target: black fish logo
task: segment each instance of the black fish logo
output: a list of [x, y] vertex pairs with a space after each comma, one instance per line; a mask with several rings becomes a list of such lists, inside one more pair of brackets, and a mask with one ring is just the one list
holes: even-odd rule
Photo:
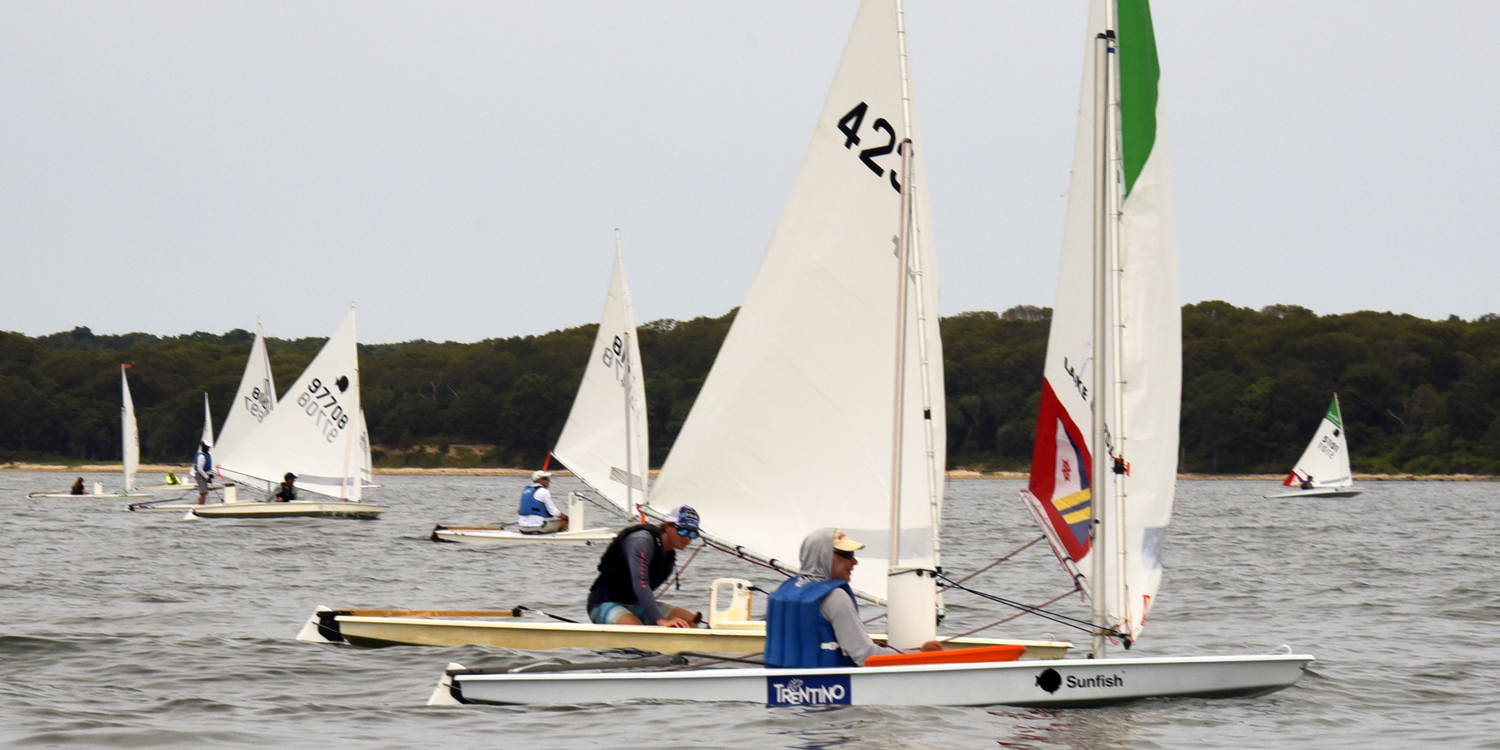
[[1049, 668], [1043, 671], [1036, 679], [1036, 685], [1050, 694], [1056, 692], [1061, 685], [1062, 680], [1060, 674], [1054, 669]]
[[339, 376], [335, 382], [341, 393], [347, 391], [350, 382], [347, 376]]

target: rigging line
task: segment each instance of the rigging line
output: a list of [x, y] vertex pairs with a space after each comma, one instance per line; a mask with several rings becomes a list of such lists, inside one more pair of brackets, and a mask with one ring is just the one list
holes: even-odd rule
[[750, 563], [773, 570], [790, 579], [794, 575], [779, 566], [759, 561], [734, 550], [730, 549], [708, 540], [708, 537], [703, 537], [704, 544], [715, 549]]
[[[1028, 612], [1024, 611], [980, 627], [956, 635], [941, 639], [944, 642], [958, 638], [966, 637], [985, 630], [1004, 624], [1028, 614]], [[1054, 598], [1033, 608], [1037, 610], [1055, 603], [1072, 595], [1076, 590], [1069, 590]]]
[[1086, 632], [1115, 637], [1124, 637], [1125, 635], [1111, 628], [1107, 629], [1102, 629], [1090, 622], [1029, 606], [994, 595], [972, 589], [956, 584], [939, 573], [939, 578], [949, 582], [948, 588], [955, 588], [1003, 605], [1023, 610], [1023, 613], [1034, 614], [1062, 625]]
[[655, 592], [655, 596], [659, 597], [671, 588], [673, 584], [677, 582], [680, 577], [704, 548], [707, 545], [699, 545], [698, 547], [683, 565], [677, 569], [671, 579]]
[[1004, 556], [997, 559], [991, 563], [956, 581], [955, 584], [961, 584], [989, 570], [999, 564], [1008, 560], [1028, 548], [1045, 539], [1045, 535], [1042, 535], [1024, 545], [1012, 552]]

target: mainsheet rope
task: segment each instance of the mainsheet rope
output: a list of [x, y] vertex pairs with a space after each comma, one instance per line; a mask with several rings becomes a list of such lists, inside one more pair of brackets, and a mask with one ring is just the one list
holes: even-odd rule
[[[1093, 634], [1097, 630], [1091, 622], [1040, 609], [1075, 592], [1070, 591], [1046, 604], [1033, 607], [963, 586], [939, 573], [938, 578], [947, 583], [946, 588], [961, 590], [1000, 604], [1021, 610], [1021, 614], [1034, 614], [1062, 625]], [[1111, 637], [1127, 637], [1113, 629], [1107, 629], [1101, 633]]]

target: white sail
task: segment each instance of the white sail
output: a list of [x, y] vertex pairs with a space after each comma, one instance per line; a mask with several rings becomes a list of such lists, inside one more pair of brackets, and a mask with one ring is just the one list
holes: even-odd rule
[[[1092, 0], [1086, 35], [1084, 72], [1056, 300], [1053, 311], [1031, 479], [1025, 496], [1070, 573], [1088, 578], [1087, 590], [1104, 604], [1108, 626], [1138, 638], [1161, 579], [1161, 550], [1174, 502], [1181, 381], [1180, 309], [1166, 142], [1157, 92], [1158, 73], [1149, 10], [1142, 0], [1115, 1]], [[1118, 39], [1118, 53], [1109, 53], [1106, 131], [1096, 125], [1096, 99], [1104, 92], [1096, 78], [1103, 33]], [[1105, 278], [1102, 310], [1095, 304], [1096, 219], [1104, 206]], [[1099, 403], [1107, 481], [1095, 483], [1095, 398]], [[1101, 520], [1106, 557], [1097, 568], [1089, 532], [1096, 515]], [[1102, 312], [1103, 341], [1096, 330], [1096, 312]], [[1108, 161], [1101, 179], [1100, 154]]]
[[121, 417], [122, 464], [123, 468], [124, 493], [131, 493], [135, 491], [135, 480], [139, 465], [140, 449], [138, 427], [131, 394], [126, 373], [127, 365], [121, 365], [122, 406]]
[[361, 489], [359, 478], [362, 469], [359, 376], [353, 308], [284, 397], [285, 402], [272, 411], [227, 454], [219, 458], [224, 472], [253, 478], [267, 484], [279, 482], [286, 472], [297, 474], [297, 487], [348, 500], [359, 500]]
[[365, 485], [374, 485], [373, 476], [372, 445], [369, 438], [368, 429], [364, 412], [361, 408], [358, 413], [358, 441], [356, 452], [361, 461], [359, 479]]
[[258, 326], [243, 375], [215, 447], [217, 463], [222, 464], [228, 459], [232, 459], [240, 444], [251, 431], [262, 423], [276, 407], [277, 397], [267, 351], [263, 329]]
[[637, 503], [644, 502], [648, 475], [648, 435], [644, 386], [634, 317], [620, 252], [617, 246], [606, 302], [594, 345], [567, 421], [552, 454], [573, 473], [608, 500], [629, 514]]
[[[811, 530], [834, 525], [867, 545], [852, 581], [857, 590], [884, 597], [888, 564], [933, 566], [936, 519], [945, 455], [941, 341], [938, 337], [937, 278], [920, 167], [912, 169], [916, 231], [909, 263], [916, 272], [903, 276], [896, 257], [902, 221], [902, 137], [910, 131], [919, 165], [922, 143], [911, 115], [895, 0], [868, 0], [862, 4], [789, 200], [746, 298], [651, 494], [651, 505], [661, 509], [687, 502], [701, 511], [705, 530], [794, 568], [802, 538]], [[898, 291], [908, 284], [908, 344], [906, 348], [899, 561], [889, 560]]]
[[209, 402], [208, 395], [205, 391], [204, 396], [204, 423], [200, 439], [201, 443], [207, 445], [212, 449], [215, 444], [212, 417]]
[[1354, 485], [1339, 403], [1336, 394], [1311, 441], [1283, 484], [1289, 487], [1299, 486], [1305, 481], [1310, 481], [1312, 487], [1349, 487]]

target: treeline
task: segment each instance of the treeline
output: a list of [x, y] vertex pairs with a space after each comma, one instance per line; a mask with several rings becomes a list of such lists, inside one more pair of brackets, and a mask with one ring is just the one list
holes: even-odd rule
[[[1500, 316], [1436, 321], [1372, 311], [1322, 317], [1296, 306], [1273, 306], [1258, 311], [1215, 301], [1183, 307], [1184, 382], [1181, 469], [1191, 472], [1286, 472], [1301, 452], [1334, 392], [1339, 392], [1356, 471], [1500, 474]], [[164, 337], [138, 333], [104, 337], [81, 328], [37, 338], [0, 332], [0, 461], [115, 460], [119, 457], [119, 364], [128, 361], [145, 459], [183, 463], [191, 453], [202, 424], [202, 393], [208, 392], [219, 428], [242, 371], [253, 335], [245, 331]], [[378, 465], [447, 465], [538, 466], [560, 432], [590, 351], [595, 325], [539, 335], [463, 343], [422, 341], [360, 346], [363, 400]], [[1050, 315], [1048, 309], [1023, 306], [1003, 312], [966, 312], [943, 320], [950, 467], [1015, 470], [1029, 464]], [[639, 332], [648, 401], [653, 465], [664, 460], [732, 322], [734, 311], [720, 317], [648, 322]], [[315, 339], [268, 340], [277, 387], [287, 389], [323, 343]]]

